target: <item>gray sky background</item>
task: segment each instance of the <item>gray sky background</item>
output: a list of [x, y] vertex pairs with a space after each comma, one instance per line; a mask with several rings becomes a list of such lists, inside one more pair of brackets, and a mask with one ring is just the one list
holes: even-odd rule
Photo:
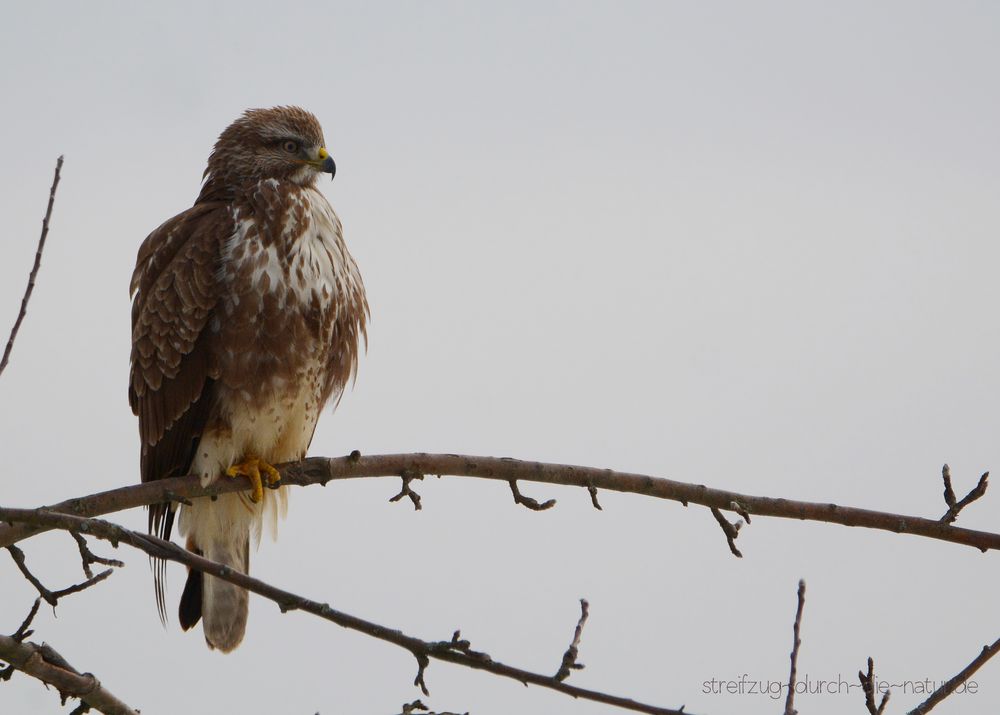
[[[1000, 217], [1000, 8], [991, 2], [522, 3], [10, 3], [0, 17], [0, 123], [6, 143], [1, 169], [0, 330], [14, 322], [56, 157], [67, 159], [39, 284], [0, 391], [4, 504], [37, 505], [137, 481], [138, 432], [126, 398], [129, 346], [128, 282], [139, 242], [162, 221], [190, 205], [217, 134], [246, 107], [299, 103], [320, 117], [339, 171], [324, 189], [340, 215], [368, 288], [373, 320], [357, 386], [318, 426], [311, 453], [450, 451], [613, 467], [754, 493], [941, 516], [940, 466], [948, 461], [963, 494], [983, 470], [999, 467], [1000, 323], [996, 318]], [[526, 493], [560, 503], [541, 515], [513, 506], [506, 484], [441, 479], [423, 483], [424, 511], [386, 502], [400, 484], [383, 479], [295, 491], [278, 543], [266, 540], [250, 562], [257, 577], [432, 640], [457, 629], [499, 660], [554, 673], [575, 624], [580, 596], [592, 602], [575, 683], [699, 713], [775, 713], [782, 707], [768, 697], [705, 694], [707, 679], [786, 680], [797, 579], [809, 582], [799, 676], [852, 683], [869, 654], [886, 682], [949, 678], [1000, 633], [996, 554], [885, 533], [760, 518], [742, 532], [737, 561], [707, 510], [606, 493], [598, 513], [584, 491], [524, 485]], [[145, 558], [122, 548], [127, 565], [106, 583], [39, 615], [36, 634], [143, 712], [392, 713], [419, 695], [409, 654], [253, 597], [246, 642], [229, 657], [207, 651], [201, 634], [160, 628]], [[475, 713], [604, 713], [608, 709], [446, 665], [431, 664], [432, 707]], [[78, 558], [68, 536], [47, 536], [24, 544], [31, 565], [53, 587], [79, 579]], [[10, 563], [0, 559], [0, 631], [13, 632], [35, 596]], [[32, 679], [17, 677], [0, 687], [0, 711], [56, 712], [58, 699]], [[978, 694], [952, 697], [942, 714], [1000, 710], [1000, 662], [977, 674]], [[849, 694], [798, 697], [801, 713], [861, 712], [864, 698], [855, 687]], [[961, 517], [961, 525], [997, 531], [1000, 495], [992, 494]], [[897, 690], [889, 710], [901, 713], [923, 698]], [[130, 527], [145, 528], [139, 510], [115, 517]], [[171, 603], [179, 598], [183, 573], [171, 570]]]

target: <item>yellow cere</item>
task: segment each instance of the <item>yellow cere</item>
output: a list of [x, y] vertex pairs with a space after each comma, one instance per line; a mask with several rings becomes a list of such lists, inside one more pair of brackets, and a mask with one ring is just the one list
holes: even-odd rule
[[324, 160], [330, 155], [325, 147], [321, 147], [318, 152], [319, 160]]

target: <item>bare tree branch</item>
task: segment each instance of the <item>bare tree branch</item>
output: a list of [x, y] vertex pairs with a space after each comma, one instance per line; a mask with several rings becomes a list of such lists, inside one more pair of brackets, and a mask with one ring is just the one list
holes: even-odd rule
[[[109, 577], [113, 568], [94, 575], [91, 565], [123, 566], [123, 562], [94, 555], [80, 531], [117, 544], [123, 542], [156, 557], [179, 562], [240, 586], [276, 602], [282, 612], [301, 610], [408, 650], [419, 664], [415, 683], [428, 695], [424, 678], [430, 659], [437, 659], [562, 692], [571, 696], [646, 713], [681, 715], [684, 711], [664, 708], [565, 684], [572, 670], [585, 667], [577, 661], [579, 644], [589, 613], [587, 600], [581, 599], [581, 615], [556, 675], [545, 676], [494, 661], [487, 653], [475, 651], [457, 630], [448, 641], [425, 641], [336, 610], [278, 588], [191, 553], [174, 544], [102, 521], [83, 517], [168, 501], [190, 504], [190, 499], [246, 489], [242, 480], [223, 480], [204, 489], [192, 476], [112, 490], [63, 502], [43, 510], [0, 509], [0, 516], [11, 524], [0, 526], [0, 548], [6, 546], [19, 570], [40, 594], [27, 616], [12, 636], [0, 636], [0, 659], [10, 665], [0, 672], [0, 682], [19, 670], [57, 688], [64, 703], [67, 697], [79, 697], [81, 705], [70, 715], [96, 709], [104, 713], [137, 713], [106, 690], [91, 673], [80, 674], [51, 646], [27, 642], [41, 599], [55, 607], [61, 597], [85, 590]], [[939, 520], [841, 506], [739, 494], [661, 478], [583, 467], [471, 456], [418, 454], [363, 457], [356, 451], [346, 458], [315, 458], [280, 466], [283, 484], [307, 485], [349, 478], [402, 477], [402, 490], [389, 501], [410, 500], [415, 510], [421, 510], [421, 497], [409, 485], [429, 473], [508, 481], [515, 503], [537, 512], [556, 506], [555, 498], [540, 502], [519, 492], [518, 480], [587, 488], [594, 507], [599, 510], [598, 488], [708, 507], [725, 534], [731, 553], [743, 557], [735, 544], [742, 522], [730, 523], [721, 510], [736, 512], [749, 524], [752, 515], [817, 521], [910, 534], [974, 547], [984, 551], [1000, 548], [1000, 534], [952, 527], [962, 510], [987, 494], [989, 472], [960, 500], [955, 496], [948, 464], [941, 470], [947, 511]], [[53, 592], [29, 570], [24, 554], [14, 542], [52, 528], [68, 531], [77, 542], [86, 581]], [[6, 369], [36, 283], [63, 164], [62, 155], [57, 160], [35, 256], [18, 313], [0, 360], [0, 375]], [[955, 691], [1000, 650], [999, 638], [907, 715], [924, 715]], [[796, 715], [794, 700], [806, 583], [799, 581], [785, 715]], [[873, 659], [869, 658], [867, 674], [858, 671], [869, 714], [883, 715], [891, 694], [887, 691], [877, 706]], [[402, 706], [403, 714], [455, 715], [431, 712], [419, 699]]]
[[17, 334], [26, 314], [27, 306], [34, 288], [35, 282], [40, 266], [43, 251], [49, 228], [49, 223], [53, 209], [56, 191], [60, 178], [61, 169], [63, 164], [63, 156], [59, 156], [57, 160], [46, 212], [43, 219], [41, 233], [37, 247], [34, 262], [22, 300], [20, 310], [10, 333], [3, 355], [0, 359], [0, 373], [1, 375], [7, 366]]
[[[344, 479], [382, 477], [400, 478], [405, 472], [490, 479], [509, 482], [513, 480], [565, 485], [634, 494], [724, 510], [734, 510], [734, 502], [749, 515], [815, 521], [908, 534], [974, 547], [983, 551], [1000, 549], [1000, 534], [961, 528], [935, 519], [821, 503], [748, 495], [662, 478], [595, 468], [524, 461], [505, 458], [476, 457], [459, 455], [414, 453], [392, 455], [354, 456], [334, 458], [317, 457], [278, 466], [282, 473], [282, 484], [303, 486]], [[197, 497], [249, 489], [246, 477], [220, 480], [204, 488], [196, 476], [186, 476], [133, 485], [69, 500], [46, 508], [50, 511], [86, 516], [96, 516], [155, 503], [186, 500]], [[0, 548], [44, 530], [36, 525], [22, 524], [15, 526], [0, 525]]]
[[532, 684], [547, 688], [578, 698], [654, 715], [682, 715], [682, 710], [660, 707], [613, 695], [568, 684], [548, 675], [536, 673], [495, 661], [486, 653], [472, 650], [468, 640], [463, 640], [457, 630], [450, 641], [426, 641], [334, 609], [327, 604], [314, 601], [276, 587], [223, 565], [194, 554], [171, 542], [124, 528], [109, 522], [40, 510], [0, 508], [0, 520], [38, 525], [51, 529], [75, 531], [108, 541], [114, 545], [125, 543], [152, 556], [180, 563], [234, 584], [275, 602], [282, 611], [302, 610], [344, 627], [396, 645], [409, 651], [418, 662], [418, 673], [415, 682], [428, 694], [423, 675], [430, 660], [436, 659], [512, 679], [527, 685]]
[[800, 636], [800, 630], [805, 598], [805, 581], [800, 579], [797, 591], [797, 608], [793, 628], [793, 648], [790, 655], [790, 671], [788, 689], [785, 707], [785, 715], [798, 715], [794, 707], [794, 700], [797, 672], [797, 660], [801, 643]]
[[991, 645], [984, 646], [980, 654], [967, 666], [960, 672], [937, 689], [923, 702], [907, 714], [909, 715], [924, 715], [955, 691], [959, 685], [965, 682], [984, 664], [1000, 651], [1000, 638]]
[[138, 715], [138, 711], [131, 708], [103, 687], [96, 677], [88, 673], [81, 674], [66, 662], [64, 658], [48, 645], [23, 642], [16, 634], [12, 636], [0, 635], [0, 660], [9, 663], [11, 667], [56, 688], [64, 702], [67, 697], [75, 697], [80, 699], [82, 703], [107, 715]]

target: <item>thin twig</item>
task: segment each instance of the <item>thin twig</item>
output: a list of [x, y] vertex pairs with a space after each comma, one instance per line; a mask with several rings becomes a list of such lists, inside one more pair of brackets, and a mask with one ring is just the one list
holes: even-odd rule
[[944, 499], [948, 507], [947, 512], [941, 517], [940, 522], [952, 524], [964, 508], [985, 495], [988, 487], [989, 471], [982, 474], [976, 486], [964, 497], [960, 501], [956, 501], [956, 497], [952, 485], [949, 465], [945, 464], [942, 470], [942, 476], [944, 484]]
[[598, 489], [592, 484], [587, 487], [590, 495], [593, 507], [598, 510], [603, 510], [601, 505], [598, 499]]
[[967, 666], [960, 672], [937, 689], [923, 702], [907, 714], [909, 715], [924, 715], [955, 691], [961, 684], [965, 682], [983, 665], [1000, 651], [1000, 638], [991, 645], [984, 646], [979, 655]]
[[[303, 486], [345, 479], [382, 477], [397, 478], [407, 469], [421, 473], [509, 481], [514, 480], [607, 490], [726, 510], [735, 502], [755, 517], [771, 517], [822, 522], [902, 533], [974, 547], [982, 551], [1000, 550], [1000, 534], [957, 527], [934, 519], [837, 505], [743, 494], [662, 478], [595, 468], [463, 455], [414, 453], [331, 458], [317, 457], [278, 466], [282, 474], [281, 484]], [[247, 490], [250, 482], [244, 477], [217, 481], [203, 488], [197, 475], [148, 482], [72, 499], [47, 507], [48, 510], [83, 516], [97, 516], [131, 508], [169, 501], [168, 492], [175, 498], [192, 498]], [[30, 525], [6, 526], [0, 523], [0, 547], [6, 546], [45, 529]]]
[[891, 691], [887, 690], [884, 693], [880, 704], [876, 707], [875, 698], [875, 694], [877, 690], [874, 669], [873, 659], [869, 657], [867, 663], [868, 668], [867, 674], [861, 671], [858, 672], [859, 680], [863, 689], [866, 707], [871, 715], [883, 715], [884, 711], [889, 700]]
[[947, 506], [950, 508], [954, 506], [956, 502], [956, 496], [952, 486], [950, 467], [947, 463], [943, 465], [942, 471], [942, 475], [944, 486], [944, 491], [943, 496]]
[[0, 521], [23, 522], [62, 530], [75, 531], [108, 541], [114, 545], [125, 543], [154, 557], [181, 563], [274, 601], [283, 612], [299, 609], [344, 627], [396, 645], [410, 652], [418, 662], [417, 684], [422, 685], [425, 691], [424, 673], [430, 658], [488, 672], [526, 684], [533, 684], [579, 698], [653, 715], [681, 715], [681, 710], [655, 706], [624, 697], [579, 687], [557, 680], [552, 676], [536, 673], [493, 660], [488, 654], [471, 649], [469, 641], [461, 639], [457, 630], [450, 641], [426, 641], [334, 609], [327, 604], [305, 598], [271, 585], [226, 566], [194, 554], [171, 542], [124, 528], [106, 521], [44, 511], [0, 507]]
[[36, 279], [40, 266], [43, 251], [49, 228], [49, 223], [53, 209], [56, 191], [60, 178], [61, 169], [63, 164], [63, 156], [59, 156], [57, 160], [52, 184], [50, 190], [47, 208], [42, 224], [41, 233], [37, 247], [34, 262], [22, 300], [20, 310], [10, 333], [3, 355], [0, 359], [0, 374], [2, 374], [8, 364], [13, 345], [22, 322], [25, 317], [29, 300], [33, 291]]
[[115, 567], [123, 567], [124, 563], [119, 560], [101, 557], [94, 554], [90, 550], [84, 538], [79, 534], [75, 532], [69, 532], [72, 537], [76, 540], [81, 557], [82, 568], [86, 576], [90, 579], [95, 578], [90, 566], [95, 563], [99, 563], [103, 565]]
[[578, 655], [578, 650], [584, 626], [589, 616], [589, 602], [585, 599], [580, 599], [581, 611], [581, 615], [575, 629], [573, 639], [564, 654], [559, 669], [554, 677], [556, 680], [563, 681], [568, 678], [572, 670], [582, 670], [585, 666], [577, 661]]
[[742, 522], [732, 523], [728, 521], [718, 508], [711, 506], [711, 512], [724, 533], [726, 537], [728, 545], [733, 555], [742, 559], [742, 554], [735, 544], [735, 541], [738, 536]]
[[57, 591], [52, 591], [43, 585], [40, 581], [27, 567], [23, 551], [14, 545], [6, 547], [22, 574], [36, 589], [41, 597], [53, 608], [57, 606], [60, 597], [80, 592], [108, 578], [114, 569], [108, 569], [94, 576], [92, 575], [85, 581]]
[[797, 606], [793, 629], [793, 648], [790, 655], [790, 673], [785, 708], [785, 715], [797, 715], [797, 710], [794, 709], [794, 698], [796, 685], [798, 653], [801, 644], [800, 635], [800, 630], [805, 598], [805, 581], [800, 579], [797, 591]]
[[535, 511], [540, 511], [549, 509], [555, 506], [556, 500], [550, 499], [540, 503], [534, 498], [525, 496], [519, 490], [516, 479], [510, 479], [509, 484], [515, 503], [524, 506], [530, 510]]
[[21, 624], [11, 637], [18, 642], [22, 642], [34, 633], [30, 630], [30, 626], [38, 612], [41, 600], [40, 596], [35, 599], [28, 614]]

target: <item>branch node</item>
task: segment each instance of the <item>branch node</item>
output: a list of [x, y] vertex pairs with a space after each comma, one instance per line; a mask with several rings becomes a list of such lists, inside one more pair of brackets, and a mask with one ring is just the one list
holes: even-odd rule
[[[296, 598], [294, 599], [288, 599], [278, 602], [278, 606], [281, 613], [286, 613], [293, 610], [300, 610], [304, 602], [302, 598]], [[330, 608], [324, 603], [323, 610], [325, 611]]]
[[456, 630], [449, 641], [439, 641], [426, 644], [428, 654], [453, 653], [460, 653], [472, 660], [476, 660], [485, 663], [493, 661], [487, 653], [473, 650], [470, 641], [461, 637], [461, 630]]
[[751, 518], [748, 510], [742, 505], [738, 502], [734, 500], [730, 502], [730, 508], [741, 517], [747, 524], [751, 524]]
[[7, 548], [15, 563], [22, 574], [35, 588], [41, 598], [45, 600], [54, 609], [58, 602], [56, 595], [42, 584], [27, 567], [25, 560], [24, 552], [18, 547], [10, 544]]

